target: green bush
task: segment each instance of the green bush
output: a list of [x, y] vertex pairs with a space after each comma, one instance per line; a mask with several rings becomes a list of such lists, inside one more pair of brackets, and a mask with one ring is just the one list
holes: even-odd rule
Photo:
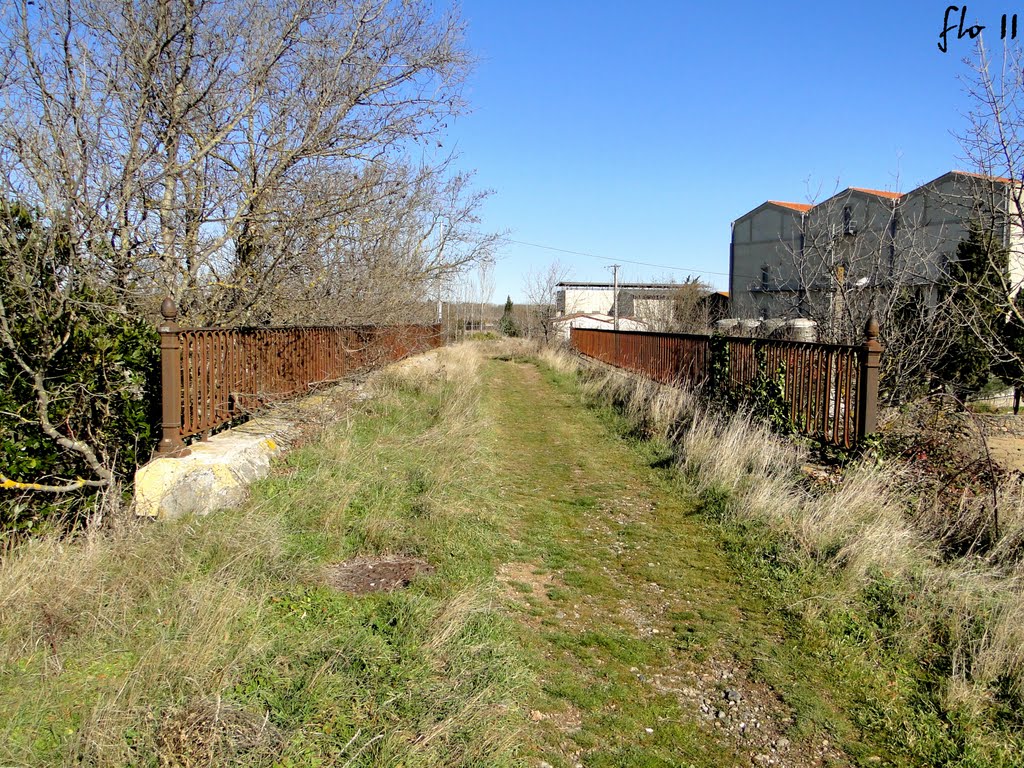
[[[35, 374], [40, 375], [48, 400], [46, 416], [60, 435], [89, 445], [104, 468], [119, 481], [130, 477], [138, 463], [147, 459], [154, 445], [158, 386], [159, 338], [153, 323], [126, 308], [112, 288], [95, 286], [88, 277], [85, 261], [50, 222], [44, 223], [22, 205], [0, 205], [0, 309], [6, 328], [0, 348], [0, 473], [14, 483], [58, 484], [99, 478], [80, 453], [60, 445], [41, 427]], [[74, 526], [96, 501], [96, 487], [58, 494], [15, 488], [0, 490], [0, 534], [30, 531], [57, 517]]]
[[[155, 411], [158, 395], [159, 336], [151, 322], [108, 310], [83, 315], [71, 328], [67, 343], [48, 365], [46, 385], [52, 399], [48, 411], [51, 422], [64, 434], [89, 442], [105, 467], [111, 468], [118, 479], [129, 479], [138, 464], [148, 459], [157, 438]], [[9, 350], [0, 348], [0, 458], [5, 476], [19, 483], [47, 482], [93, 476], [81, 456], [60, 447], [43, 431], [34, 416], [36, 404], [32, 381], [13, 359]], [[32, 497], [0, 498], [0, 532], [31, 529], [58, 513], [76, 520], [90, 504], [92, 493], [88, 488], [61, 497], [29, 491]]]

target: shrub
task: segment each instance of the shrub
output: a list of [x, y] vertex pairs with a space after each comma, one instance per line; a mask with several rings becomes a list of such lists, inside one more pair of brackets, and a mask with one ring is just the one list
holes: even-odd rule
[[[73, 524], [94, 504], [98, 486], [88, 486], [66, 493], [46, 493], [22, 487], [26, 484], [74, 485], [77, 479], [96, 480], [98, 466], [105, 472], [103, 489], [117, 486], [153, 448], [159, 350], [158, 335], [152, 323], [125, 308], [112, 288], [96, 286], [85, 277], [80, 258], [55, 224], [40, 221], [32, 211], [7, 203], [0, 227], [0, 317], [3, 321], [0, 342], [0, 472], [7, 480], [0, 502], [0, 533], [31, 530], [60, 514]], [[68, 446], [68, 440], [88, 445], [97, 460], [92, 465], [84, 453]], [[40, 413], [44, 413], [50, 429], [44, 426]]]

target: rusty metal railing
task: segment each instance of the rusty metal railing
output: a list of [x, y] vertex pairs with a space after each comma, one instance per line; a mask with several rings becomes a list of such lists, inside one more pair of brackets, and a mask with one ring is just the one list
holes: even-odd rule
[[710, 336], [628, 331], [617, 332], [592, 329], [573, 329], [571, 331], [571, 345], [583, 354], [606, 363], [642, 374], [661, 383], [670, 385], [685, 383], [701, 388], [707, 381], [710, 374]]
[[177, 311], [172, 300], [165, 299], [162, 308], [163, 321], [160, 325], [162, 361], [162, 437], [157, 452], [163, 455], [185, 455], [188, 451], [182, 438], [203, 435], [267, 404], [306, 393], [358, 371], [377, 367], [442, 344], [441, 327], [417, 325], [279, 328], [180, 329], [175, 322]]
[[833, 445], [850, 447], [875, 429], [877, 419], [878, 369], [881, 350], [876, 322], [868, 322], [864, 344], [858, 346], [717, 336], [581, 329], [571, 330], [571, 346], [585, 356], [637, 373], [667, 385], [688, 385], [700, 391], [742, 392], [754, 386], [762, 374], [779, 384], [790, 422], [798, 432]]

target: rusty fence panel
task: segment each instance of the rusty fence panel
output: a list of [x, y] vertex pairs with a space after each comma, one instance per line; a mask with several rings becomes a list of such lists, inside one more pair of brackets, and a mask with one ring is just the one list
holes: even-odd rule
[[571, 332], [571, 344], [580, 353], [605, 363], [640, 373], [661, 383], [671, 385], [684, 383], [703, 387], [710, 374], [710, 337], [696, 335], [638, 332], [620, 332], [573, 328]]
[[718, 336], [581, 329], [571, 329], [570, 344], [580, 354], [645, 376], [664, 384], [691, 387], [700, 391], [748, 393], [766, 377], [779, 383], [791, 423], [799, 433], [830, 444], [850, 447], [875, 429], [880, 351], [877, 325], [872, 319], [867, 326], [865, 344], [858, 346]]
[[164, 302], [160, 327], [162, 355], [162, 439], [157, 452], [163, 455], [184, 455], [188, 450], [181, 438], [204, 434], [268, 403], [301, 395], [358, 371], [377, 367], [444, 344], [440, 326], [432, 325], [273, 328], [179, 329], [175, 322], [177, 312], [172, 300]]

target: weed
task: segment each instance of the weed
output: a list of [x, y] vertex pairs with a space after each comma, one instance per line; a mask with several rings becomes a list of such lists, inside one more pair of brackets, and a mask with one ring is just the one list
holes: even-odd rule
[[[525, 675], [508, 623], [488, 600], [486, 584], [499, 543], [499, 527], [480, 497], [489, 476], [479, 454], [479, 355], [468, 347], [456, 347], [410, 360], [373, 378], [375, 396], [321, 442], [308, 444], [286, 459], [291, 470], [256, 484], [250, 504], [206, 518], [127, 528], [87, 540], [39, 539], [7, 553], [0, 565], [0, 763], [118, 765], [281, 764], [505, 765], [517, 736], [511, 706]], [[416, 554], [438, 565], [436, 574], [418, 579], [406, 590], [388, 594], [348, 595], [321, 584], [321, 566], [354, 555]]]

